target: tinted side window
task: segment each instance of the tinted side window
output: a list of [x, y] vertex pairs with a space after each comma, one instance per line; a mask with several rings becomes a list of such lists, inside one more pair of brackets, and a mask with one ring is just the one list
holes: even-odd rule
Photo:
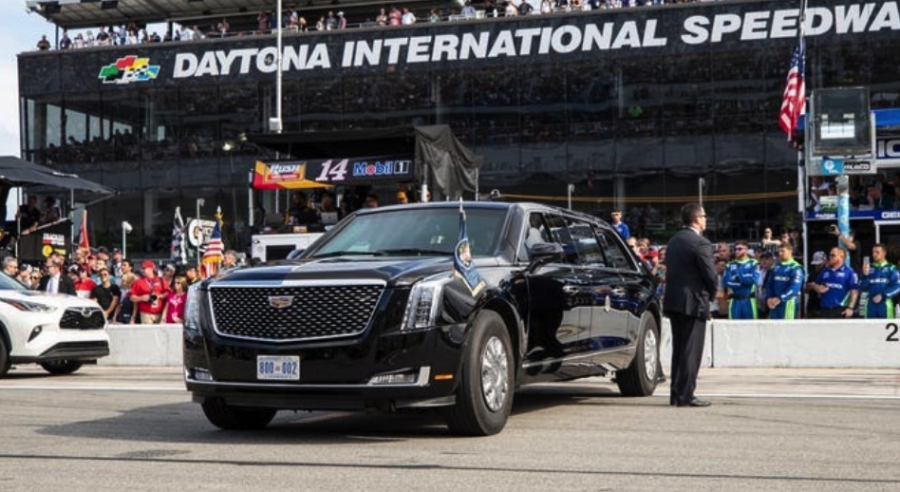
[[569, 220], [557, 214], [547, 214], [544, 217], [550, 231], [551, 241], [561, 245], [565, 254], [565, 262], [571, 264], [579, 264], [579, 260], [576, 246], [568, 226], [567, 221]]
[[629, 259], [629, 254], [615, 237], [616, 233], [613, 231], [594, 226], [596, 236], [606, 258], [608, 267], [613, 267], [619, 269], [623, 269], [634, 270], [634, 265]]
[[594, 266], [606, 266], [603, 252], [594, 234], [592, 224], [572, 218], [566, 218], [567, 225], [572, 244], [577, 254], [577, 260], [579, 264]]
[[530, 258], [530, 252], [532, 247], [536, 244], [553, 242], [550, 235], [549, 228], [545, 222], [542, 213], [532, 212], [529, 217], [522, 246], [519, 253], [519, 258]]

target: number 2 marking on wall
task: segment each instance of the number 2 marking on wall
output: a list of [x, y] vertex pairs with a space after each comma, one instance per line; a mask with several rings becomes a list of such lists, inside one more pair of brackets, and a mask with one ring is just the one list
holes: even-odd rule
[[887, 342], [900, 342], [900, 338], [898, 338], [898, 332], [900, 329], [896, 323], [888, 323], [885, 328], [889, 332], [886, 339]]

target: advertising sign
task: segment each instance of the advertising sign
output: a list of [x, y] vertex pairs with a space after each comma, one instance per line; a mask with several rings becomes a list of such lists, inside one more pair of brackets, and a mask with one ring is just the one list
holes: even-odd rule
[[341, 185], [369, 184], [379, 181], [391, 181], [396, 182], [411, 181], [415, 179], [413, 157], [406, 155], [394, 155], [392, 156], [382, 156], [322, 159], [265, 163], [260, 161], [256, 163], [253, 182], [253, 189], [290, 189], [317, 188]]

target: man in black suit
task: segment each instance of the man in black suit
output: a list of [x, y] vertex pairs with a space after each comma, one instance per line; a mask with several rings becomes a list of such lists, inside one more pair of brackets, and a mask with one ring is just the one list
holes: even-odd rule
[[717, 277], [713, 262], [713, 246], [702, 234], [706, 227], [706, 215], [703, 207], [694, 202], [681, 207], [681, 216], [684, 228], [673, 236], [667, 245], [666, 264], [666, 288], [663, 309], [671, 321], [673, 345], [671, 371], [671, 389], [670, 404], [681, 407], [705, 407], [712, 403], [697, 399], [694, 395], [704, 345], [706, 322], [710, 317], [710, 301], [714, 302], [717, 289]]
[[44, 292], [69, 294], [75, 296], [76, 292], [75, 286], [73, 281], [69, 276], [62, 272], [62, 263], [54, 256], [50, 256], [45, 263], [47, 274], [42, 277], [39, 284], [38, 290]]

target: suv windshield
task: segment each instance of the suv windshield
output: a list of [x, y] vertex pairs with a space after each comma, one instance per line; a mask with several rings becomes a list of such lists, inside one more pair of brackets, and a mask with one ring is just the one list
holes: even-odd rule
[[6, 273], [0, 273], [0, 290], [27, 290], [21, 283], [5, 274]]
[[[459, 208], [411, 208], [357, 216], [311, 256], [315, 257], [336, 256], [343, 254], [380, 255], [451, 255], [459, 237]], [[507, 211], [503, 209], [474, 209], [466, 210], [468, 235], [472, 256], [492, 256], [497, 248]]]

